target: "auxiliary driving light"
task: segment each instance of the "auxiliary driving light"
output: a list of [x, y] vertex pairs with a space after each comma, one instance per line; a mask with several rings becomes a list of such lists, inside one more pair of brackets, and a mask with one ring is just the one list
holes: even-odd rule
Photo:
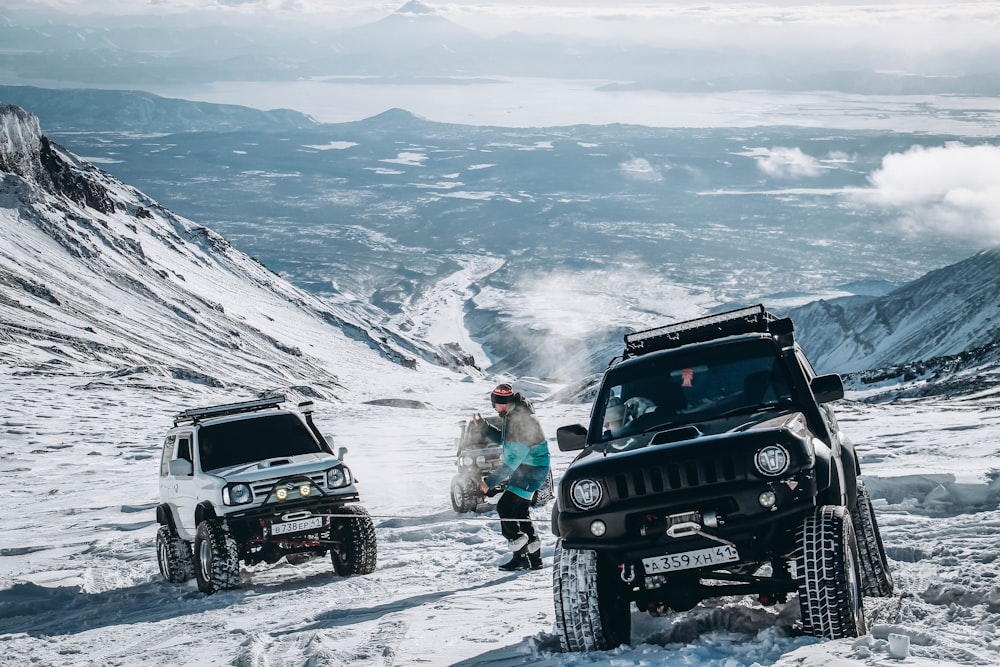
[[770, 509], [774, 507], [776, 503], [776, 494], [772, 491], [768, 490], [761, 493], [758, 498], [758, 501], [761, 506], [766, 509]]
[[309, 496], [311, 492], [311, 488], [309, 484], [304, 484], [299, 487], [299, 494], [303, 497]]
[[287, 499], [288, 495], [288, 490], [285, 488], [280, 488], [275, 491], [277, 497], [279, 501], [283, 501]]
[[590, 532], [596, 537], [601, 537], [605, 535], [607, 531], [607, 527], [604, 521], [600, 520], [594, 520], [590, 525]]

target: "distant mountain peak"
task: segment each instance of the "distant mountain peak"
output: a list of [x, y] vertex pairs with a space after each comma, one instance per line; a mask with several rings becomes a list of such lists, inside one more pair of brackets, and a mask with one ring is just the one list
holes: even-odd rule
[[395, 11], [394, 14], [403, 15], [437, 15], [436, 10], [417, 0], [411, 0]]

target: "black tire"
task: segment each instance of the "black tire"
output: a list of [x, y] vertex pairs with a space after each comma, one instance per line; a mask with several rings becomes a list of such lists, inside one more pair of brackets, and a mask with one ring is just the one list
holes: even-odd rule
[[554, 483], [552, 473], [550, 468], [546, 480], [540, 488], [532, 496], [531, 506], [543, 506], [554, 499]]
[[161, 525], [158, 530], [156, 537], [157, 558], [160, 574], [170, 583], [182, 583], [188, 581], [194, 577], [194, 566], [190, 544], [178, 536], [169, 526]]
[[457, 476], [452, 480], [451, 487], [451, 501], [454, 511], [461, 513], [469, 512], [475, 510], [482, 497], [480, 490], [475, 488], [473, 482], [467, 478]]
[[228, 533], [219, 519], [209, 519], [200, 522], [197, 528], [194, 545], [194, 554], [195, 574], [199, 590], [206, 594], [212, 594], [218, 591], [238, 588], [240, 581], [240, 568], [237, 544]]
[[894, 585], [887, 558], [868, 490], [863, 482], [859, 480], [857, 484], [857, 502], [851, 516], [857, 538], [862, 580], [862, 591], [865, 596], [876, 597], [888, 597], [893, 595]]
[[796, 558], [796, 575], [798, 582], [798, 596], [804, 632], [809, 635], [831, 639], [855, 638], [867, 632], [862, 598], [857, 543], [849, 511], [846, 507], [827, 505], [819, 508], [805, 519], [799, 530]]
[[602, 568], [596, 551], [563, 548], [561, 539], [556, 541], [553, 566], [553, 588], [556, 629], [563, 650], [567, 652], [582, 652], [612, 649], [629, 642], [631, 634], [631, 601], [624, 596], [624, 584], [615, 580], [618, 568]]
[[338, 544], [331, 549], [331, 559], [335, 571], [339, 576], [366, 575], [375, 571], [377, 562], [377, 546], [374, 525], [368, 513], [363, 507], [353, 505], [341, 507], [336, 513], [354, 515], [349, 518], [334, 519], [334, 524], [331, 529], [331, 539]]

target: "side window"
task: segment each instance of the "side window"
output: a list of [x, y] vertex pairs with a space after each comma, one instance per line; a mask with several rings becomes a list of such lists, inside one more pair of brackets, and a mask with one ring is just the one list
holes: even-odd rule
[[174, 435], [170, 435], [165, 438], [161, 459], [160, 472], [160, 476], [167, 476], [169, 472], [169, 462], [172, 458], [173, 454], [176, 437]]
[[184, 459], [193, 462], [191, 451], [191, 434], [186, 434], [179, 437], [178, 441], [177, 454], [177, 459]]

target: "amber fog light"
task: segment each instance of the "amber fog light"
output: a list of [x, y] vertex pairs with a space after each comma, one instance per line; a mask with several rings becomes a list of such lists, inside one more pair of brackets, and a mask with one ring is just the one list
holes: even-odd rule
[[590, 525], [590, 532], [596, 537], [601, 537], [605, 535], [607, 531], [607, 527], [605, 523], [601, 520], [594, 520]]

